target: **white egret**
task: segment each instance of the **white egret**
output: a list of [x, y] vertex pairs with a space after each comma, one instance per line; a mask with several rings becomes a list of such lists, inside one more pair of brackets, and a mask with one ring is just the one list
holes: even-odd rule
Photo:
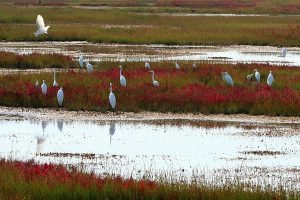
[[148, 72], [152, 73], [152, 82], [155, 87], [159, 87], [159, 82], [154, 79], [154, 77], [155, 75], [153, 70], [152, 70]]
[[254, 72], [255, 76], [256, 79], [258, 83], [259, 81], [260, 83], [260, 74], [257, 70], [257, 69], [254, 70], [255, 74]]
[[178, 64], [176, 60], [175, 65], [176, 69], [179, 70], [180, 68], [179, 64]]
[[54, 76], [53, 87], [58, 87], [58, 84], [56, 80], [56, 71], [54, 69]]
[[47, 92], [47, 86], [44, 79], [43, 82], [41, 86], [42, 92], [45, 96]]
[[61, 107], [63, 102], [64, 97], [63, 88], [62, 87], [58, 90], [57, 95], [57, 97], [58, 103]]
[[281, 51], [281, 55], [282, 57], [286, 57], [286, 55], [287, 51], [285, 47], [283, 47]]
[[86, 67], [88, 72], [92, 72], [93, 70], [93, 66], [88, 62], [86, 62]]
[[38, 15], [36, 20], [37, 30], [34, 34], [36, 37], [43, 34], [48, 34], [47, 31], [50, 26], [46, 26], [45, 28], [45, 25], [43, 17], [40, 15]]
[[225, 80], [226, 81], [228, 85], [233, 86], [234, 86], [233, 80], [232, 79], [230, 75], [226, 72], [222, 72], [223, 76], [223, 80]]
[[39, 81], [37, 80], [35, 84], [36, 88], [40, 87], [39, 86]]
[[197, 67], [195, 63], [193, 63], [192, 68], [192, 69], [196, 69]]
[[110, 138], [110, 143], [111, 145], [112, 137], [114, 135], [116, 127], [115, 128], [116, 123], [115, 122], [111, 122], [109, 130]]
[[267, 79], [267, 83], [270, 87], [271, 86], [274, 80], [274, 78], [271, 71], [270, 72]]
[[247, 78], [245, 78], [249, 81], [253, 79], [252, 78], [254, 74], [247, 75]]
[[114, 108], [115, 110], [116, 102], [116, 98], [113, 92], [112, 91], [112, 83], [110, 83], [110, 91], [109, 98], [110, 104], [113, 110]]
[[145, 64], [145, 68], [149, 70], [151, 69], [149, 68], [151, 68], [149, 63], [146, 61]]
[[83, 56], [81, 54], [78, 60], [80, 65], [80, 67], [83, 67], [84, 61]]
[[122, 67], [120, 64], [119, 69], [120, 67], [120, 82], [121, 86], [126, 87], [126, 80], [124, 76], [122, 74]]

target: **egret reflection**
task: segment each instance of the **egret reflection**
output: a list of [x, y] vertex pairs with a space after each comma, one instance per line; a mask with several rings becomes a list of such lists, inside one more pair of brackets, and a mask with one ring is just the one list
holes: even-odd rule
[[110, 143], [111, 145], [112, 136], [114, 135], [116, 127], [115, 129], [116, 122], [115, 124], [115, 122], [111, 122], [109, 130], [110, 138]]
[[63, 120], [58, 120], [57, 123], [57, 127], [60, 132], [62, 132], [63, 128]]

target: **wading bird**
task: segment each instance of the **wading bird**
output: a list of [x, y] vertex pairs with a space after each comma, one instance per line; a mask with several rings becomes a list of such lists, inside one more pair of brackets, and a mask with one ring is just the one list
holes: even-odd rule
[[88, 72], [92, 72], [93, 70], [93, 66], [88, 62], [86, 62], [86, 67]]
[[193, 62], [192, 68], [194, 71], [197, 67], [195, 63], [194, 64]]
[[45, 80], [43, 80], [43, 82], [41, 86], [41, 87], [42, 92], [45, 96], [47, 92], [47, 86], [45, 82]]
[[126, 80], [124, 76], [122, 74], [122, 67], [120, 64], [119, 69], [120, 67], [120, 82], [121, 86], [126, 87]]
[[254, 70], [255, 74], [254, 72], [256, 80], [258, 82], [260, 82], [260, 74], [257, 70], [257, 69]]
[[78, 60], [78, 61], [80, 65], [80, 67], [83, 67], [84, 61], [83, 56], [81, 54]]
[[149, 70], [151, 69], [149, 68], [151, 68], [149, 63], [146, 61], [145, 64], [145, 68]]
[[180, 68], [180, 67], [178, 63], [177, 64], [177, 60], [175, 63], [175, 67], [178, 71]]
[[224, 79], [227, 83], [229, 85], [233, 87], [234, 85], [233, 81], [230, 75], [226, 72], [222, 72], [223, 77], [223, 81]]
[[270, 72], [267, 79], [267, 83], [270, 87], [271, 86], [274, 80], [274, 78], [271, 71]]
[[112, 108], [114, 111], [116, 104], [116, 98], [113, 92], [112, 91], [112, 83], [110, 83], [110, 88], [109, 101]]
[[37, 26], [37, 30], [34, 34], [36, 37], [43, 34], [48, 34], [47, 31], [50, 26], [45, 27], [45, 25], [43, 17], [40, 15], [38, 15], [36, 21]]
[[246, 79], [249, 81], [251, 81], [254, 74], [249, 74], [251, 75], [247, 75]]
[[40, 87], [39, 86], [39, 81], [37, 80], [35, 84], [36, 88]]
[[63, 102], [64, 97], [63, 88], [62, 87], [58, 90], [57, 95], [57, 97], [58, 103], [61, 107]]
[[53, 87], [58, 87], [58, 84], [56, 80], [56, 71], [54, 69], [54, 76]]
[[158, 87], [159, 86], [159, 82], [154, 79], [154, 77], [155, 75], [153, 70], [152, 70], [148, 72], [152, 73], [152, 82], [155, 87]]
[[286, 57], [286, 55], [287, 51], [285, 47], [283, 47], [281, 51], [281, 55], [282, 57]]

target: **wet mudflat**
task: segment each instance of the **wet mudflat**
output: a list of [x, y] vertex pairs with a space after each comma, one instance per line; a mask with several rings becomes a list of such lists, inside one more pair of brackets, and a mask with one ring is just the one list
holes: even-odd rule
[[168, 174], [167, 179], [171, 181], [179, 180], [190, 181], [196, 181], [204, 177], [208, 183], [220, 180], [219, 184], [236, 180], [257, 185], [277, 187], [282, 186], [288, 189], [300, 189], [300, 170], [299, 166], [300, 160], [300, 144], [299, 123], [257, 123], [253, 121], [245, 121], [207, 120], [176, 119], [128, 120], [121, 120], [115, 117], [108, 117], [104, 120], [91, 120], [80, 118], [75, 121], [73, 117], [62, 119], [55, 111], [52, 117], [31, 118], [19, 112], [1, 112], [0, 122], [1, 126], [0, 135], [0, 157], [9, 159], [26, 160], [32, 159], [41, 163], [50, 162], [75, 165], [89, 171], [94, 171], [101, 175], [111, 174], [126, 177], [132, 176], [136, 178], [147, 176], [155, 179]]
[[99, 62], [103, 61], [132, 62], [148, 61], [152, 62], [163, 61], [199, 61], [215, 63], [266, 63], [278, 65], [300, 66], [300, 48], [296, 47], [287, 47], [288, 52], [286, 57], [281, 57], [281, 47], [240, 45], [228, 46], [188, 46], [166, 45], [142, 45], [108, 44], [99, 44], [84, 42], [0, 42], [0, 51], [12, 52], [20, 54], [42, 53], [46, 54], [50, 54], [54, 53], [66, 55], [76, 58], [83, 54], [86, 59], [90, 61]]

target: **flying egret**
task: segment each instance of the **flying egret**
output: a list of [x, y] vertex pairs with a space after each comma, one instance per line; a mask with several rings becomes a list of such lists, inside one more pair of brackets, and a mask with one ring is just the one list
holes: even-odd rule
[[257, 69], [254, 70], [255, 74], [255, 77], [258, 83], [259, 81], [260, 83], [260, 74], [257, 70]]
[[57, 97], [58, 103], [61, 107], [63, 102], [64, 97], [63, 88], [62, 87], [58, 90], [57, 95]]
[[281, 51], [281, 55], [282, 57], [286, 57], [286, 55], [287, 51], [285, 47], [283, 47]]
[[47, 86], [44, 79], [43, 82], [41, 86], [42, 92], [45, 96], [47, 92]]
[[37, 80], [35, 84], [36, 88], [40, 87], [39, 86], [39, 81]]
[[148, 72], [152, 73], [152, 82], [155, 87], [159, 87], [159, 82], [154, 79], [154, 77], [155, 75], [153, 70], [152, 70]]
[[88, 62], [86, 62], [86, 67], [88, 72], [92, 72], [93, 70], [93, 66]]
[[149, 63], [146, 61], [145, 64], [145, 68], [149, 70], [151, 69], [149, 68], [151, 68]]
[[197, 67], [195, 63], [193, 63], [192, 68], [192, 69], [196, 69]]
[[226, 72], [222, 72], [223, 76], [223, 81], [224, 79], [227, 83], [229, 85], [233, 87], [234, 85], [233, 81], [230, 75]]
[[267, 79], [267, 83], [270, 87], [271, 86], [274, 80], [274, 78], [271, 71], [270, 72]]
[[122, 74], [122, 67], [120, 64], [119, 69], [120, 67], [120, 82], [121, 86], [126, 87], [126, 80], [124, 76]]
[[37, 30], [34, 34], [36, 37], [43, 34], [48, 34], [47, 31], [50, 26], [45, 27], [45, 25], [43, 17], [40, 15], [38, 15], [36, 21], [37, 26]]
[[80, 67], [83, 67], [84, 61], [83, 56], [81, 54], [78, 60], [80, 65]]
[[251, 75], [247, 75], [246, 79], [249, 81], [253, 79], [252, 78], [254, 74], [249, 74]]
[[109, 98], [110, 104], [113, 110], [114, 108], [115, 110], [116, 102], [116, 98], [113, 92], [112, 91], [112, 83], [110, 83], [110, 91]]
[[175, 65], [176, 69], [179, 70], [180, 68], [179, 64], [178, 64], [176, 60]]
[[58, 84], [56, 80], [56, 71], [54, 69], [54, 76], [53, 87], [58, 87]]

